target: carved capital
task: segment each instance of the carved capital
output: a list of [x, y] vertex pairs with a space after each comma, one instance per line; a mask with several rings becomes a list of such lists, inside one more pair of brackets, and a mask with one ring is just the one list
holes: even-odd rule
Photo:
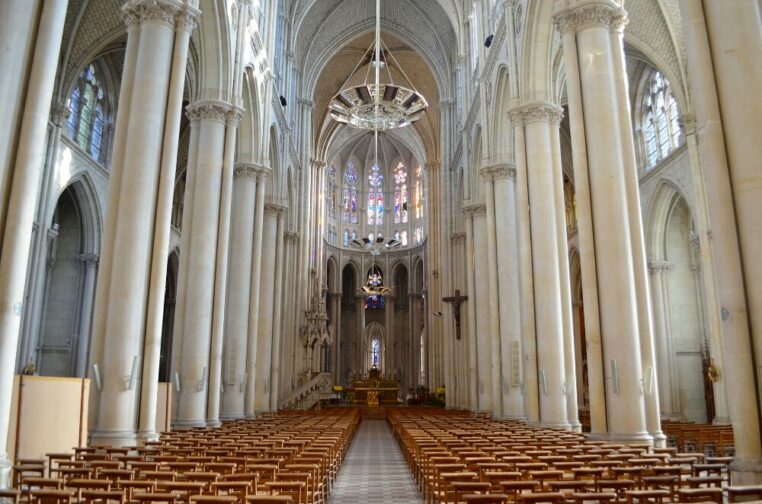
[[508, 112], [508, 117], [513, 121], [518, 121], [525, 124], [536, 122], [545, 122], [554, 125], [558, 125], [563, 117], [563, 109], [557, 105], [549, 102], [534, 102], [512, 108]]
[[455, 232], [451, 234], [451, 241], [454, 243], [465, 241], [466, 236], [464, 232]]
[[[286, 231], [285, 233], [284, 231], [284, 239], [287, 241], [298, 242], [300, 238], [300, 234], [297, 232], [290, 231]], [[341, 294], [340, 292], [339, 295]]]
[[92, 253], [82, 253], [77, 258], [82, 264], [89, 265], [97, 265], [99, 261], [99, 255]]
[[277, 217], [280, 214], [285, 214], [287, 210], [285, 206], [273, 203], [266, 203], [264, 207], [264, 212], [265, 216], [273, 216]]
[[52, 104], [50, 113], [52, 122], [59, 127], [63, 127], [66, 123], [71, 112], [71, 111], [68, 105], [64, 103], [57, 102]]
[[238, 127], [244, 110], [240, 107], [235, 106], [231, 106], [228, 112], [226, 121], [229, 126], [234, 127]]
[[461, 207], [463, 212], [466, 217], [486, 216], [486, 205], [482, 203], [480, 204], [474, 204]]
[[122, 12], [123, 19], [128, 28], [140, 24], [153, 21], [161, 23], [173, 28], [175, 27], [176, 19], [180, 10], [176, 5], [160, 0], [130, 0], [123, 5]]
[[627, 22], [627, 12], [612, 0], [590, 0], [590, 1], [557, 11], [553, 16], [554, 22], [561, 34], [576, 33], [590, 27], [604, 27], [613, 32], [622, 32]]
[[234, 179], [243, 178], [247, 178], [256, 182], [258, 171], [256, 165], [243, 163], [237, 163], [234, 168]]
[[486, 166], [480, 169], [480, 175], [486, 180], [492, 181], [511, 178], [515, 178], [516, 172], [516, 164], [502, 163], [493, 165]]
[[215, 121], [223, 124], [227, 123], [232, 107], [229, 103], [220, 101], [199, 101], [186, 107], [187, 115], [191, 122], [206, 121]]
[[200, 11], [186, 6], [186, 8], [180, 11], [175, 18], [176, 26], [177, 30], [185, 30], [189, 32], [189, 33], [193, 31], [197, 25]]
[[673, 263], [669, 261], [648, 261], [648, 270], [651, 275], [655, 275], [663, 273], [667, 273], [673, 269]]
[[696, 133], [696, 128], [697, 122], [695, 114], [685, 113], [680, 116], [680, 122], [684, 129], [687, 136]]

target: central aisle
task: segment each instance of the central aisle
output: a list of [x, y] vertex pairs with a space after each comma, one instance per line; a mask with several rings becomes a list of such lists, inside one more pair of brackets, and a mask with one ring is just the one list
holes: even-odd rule
[[346, 458], [343, 463], [329, 502], [331, 504], [422, 504], [422, 500], [399, 447], [386, 421], [380, 420], [363, 420], [353, 440]]

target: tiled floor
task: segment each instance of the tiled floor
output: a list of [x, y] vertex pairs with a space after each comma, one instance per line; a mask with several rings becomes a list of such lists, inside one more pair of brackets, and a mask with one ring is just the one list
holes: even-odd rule
[[363, 420], [344, 461], [329, 501], [330, 504], [419, 504], [423, 502], [397, 443], [387, 423], [380, 420]]

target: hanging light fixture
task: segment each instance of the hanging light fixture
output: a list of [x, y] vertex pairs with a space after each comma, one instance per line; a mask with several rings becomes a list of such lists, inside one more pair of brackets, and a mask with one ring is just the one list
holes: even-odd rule
[[[362, 129], [371, 130], [385, 130], [403, 127], [411, 124], [420, 119], [428, 107], [428, 102], [415, 88], [389, 49], [381, 40], [380, 19], [380, 0], [376, 0], [376, 26], [374, 43], [366, 52], [345, 81], [341, 89], [332, 99], [329, 105], [329, 111], [332, 118], [338, 122]], [[370, 66], [366, 72], [363, 84], [345, 87], [372, 51], [373, 55], [370, 62], [375, 68], [375, 79], [373, 83], [369, 83]], [[394, 82], [390, 68], [392, 61], [399, 70], [405, 81], [404, 85]], [[386, 69], [389, 82], [381, 83], [381, 67]]]

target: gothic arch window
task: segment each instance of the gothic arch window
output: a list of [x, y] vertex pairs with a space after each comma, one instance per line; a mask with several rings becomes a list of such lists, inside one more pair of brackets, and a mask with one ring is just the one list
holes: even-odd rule
[[353, 164], [350, 162], [344, 174], [343, 203], [343, 222], [347, 223], [358, 224], [357, 185], [358, 176]]
[[408, 221], [408, 197], [407, 172], [404, 164], [400, 162], [394, 172], [395, 191], [394, 194], [394, 224], [407, 223]]
[[416, 169], [415, 196], [415, 219], [423, 219], [423, 176], [422, 167], [419, 165]]
[[344, 247], [349, 247], [350, 235], [348, 230], [344, 230], [343, 235], [343, 242], [342, 242]]
[[371, 367], [374, 367], [378, 369], [381, 367], [381, 342], [378, 338], [374, 338], [371, 342]]
[[664, 76], [659, 71], [653, 71], [649, 76], [642, 97], [641, 110], [641, 122], [642, 138], [647, 169], [652, 169], [673, 150], [679, 146], [681, 141], [680, 118], [677, 102], [671, 90], [670, 84]]
[[368, 178], [368, 192], [367, 221], [369, 226], [374, 224], [383, 225], [384, 204], [383, 187], [383, 181], [384, 177], [378, 164], [374, 164], [371, 168]]
[[67, 123], [67, 134], [80, 148], [86, 152], [96, 161], [102, 162], [104, 157], [104, 131], [107, 108], [107, 96], [105, 87], [94, 65], [90, 64], [81, 73], [77, 83], [70, 96], [69, 101], [70, 114]]

